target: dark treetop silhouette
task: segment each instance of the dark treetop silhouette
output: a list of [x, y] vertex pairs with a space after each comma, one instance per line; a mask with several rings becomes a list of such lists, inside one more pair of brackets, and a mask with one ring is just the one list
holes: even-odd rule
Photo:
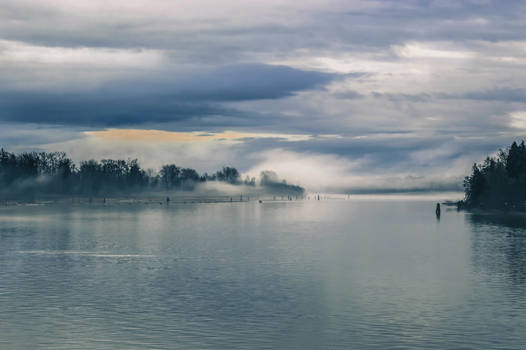
[[[256, 179], [247, 177], [242, 181], [240, 174], [236, 168], [226, 167], [212, 174], [205, 173], [201, 175], [194, 169], [180, 167], [173, 164], [163, 165], [158, 173], [152, 170], [143, 170], [136, 159], [130, 160], [119, 160], [105, 159], [99, 162], [94, 160], [82, 161], [78, 168], [64, 152], [28, 152], [17, 154], [0, 149], [0, 198], [31, 198], [37, 195], [118, 195], [132, 192], [164, 190], [192, 190], [200, 183], [215, 181], [238, 185], [256, 186]], [[303, 195], [304, 191], [303, 187], [287, 184], [284, 180], [280, 181], [275, 173], [270, 171], [261, 172], [260, 184], [268, 192], [285, 195]]]
[[473, 164], [472, 174], [464, 179], [465, 197], [464, 201], [459, 202], [459, 205], [474, 208], [523, 208], [526, 204], [526, 147], [523, 140], [520, 144], [513, 142], [511, 146], [504, 150], [499, 150], [497, 156], [491, 157], [488, 156], [482, 164]]

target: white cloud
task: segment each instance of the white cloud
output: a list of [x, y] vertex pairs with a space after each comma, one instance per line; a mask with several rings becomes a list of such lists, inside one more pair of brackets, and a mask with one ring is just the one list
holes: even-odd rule
[[475, 53], [459, 49], [440, 46], [435, 43], [431, 44], [427, 43], [411, 42], [412, 43], [407, 43], [401, 46], [397, 45], [392, 46], [393, 50], [398, 56], [406, 58], [426, 58], [449, 59], [467, 59], [475, 57]]
[[520, 129], [522, 132], [522, 130], [526, 130], [526, 111], [518, 111], [510, 113], [510, 126], [513, 128]]
[[141, 49], [94, 48], [86, 47], [78, 47], [74, 48], [66, 47], [54, 47], [34, 45], [18, 41], [0, 40], [0, 63], [20, 63], [31, 64], [68, 65], [94, 66], [101, 67], [135, 68], [144, 67], [154, 67], [159, 65], [163, 59], [163, 54], [159, 50]]

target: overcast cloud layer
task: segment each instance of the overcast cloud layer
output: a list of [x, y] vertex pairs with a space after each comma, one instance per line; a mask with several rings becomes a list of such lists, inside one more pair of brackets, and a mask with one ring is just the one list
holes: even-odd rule
[[[66, 150], [76, 158], [138, 157], [145, 166], [156, 168], [160, 163], [173, 162], [207, 171], [230, 163], [249, 175], [270, 168], [313, 190], [408, 189], [449, 189], [458, 187], [472, 163], [524, 136], [526, 123], [526, 1], [488, 0], [456, 1], [435, 0], [321, 1], [159, 1], [81, 1], [51, 0], [43, 1], [5, 0], [0, 3], [0, 145], [13, 150]], [[132, 137], [120, 138], [108, 137], [122, 129], [198, 132], [205, 135], [236, 131], [236, 137], [181, 140], [181, 133], [162, 140]]]

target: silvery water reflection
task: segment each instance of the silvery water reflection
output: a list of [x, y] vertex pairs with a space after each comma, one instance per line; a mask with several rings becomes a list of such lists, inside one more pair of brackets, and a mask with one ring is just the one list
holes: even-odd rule
[[492, 348], [523, 349], [526, 342], [526, 298], [525, 269], [526, 231], [523, 219], [507, 219], [443, 210], [440, 222], [435, 217], [435, 201], [360, 200], [178, 205], [166, 206], [21, 207], [0, 209], [0, 349], [204, 349], [371, 349]]

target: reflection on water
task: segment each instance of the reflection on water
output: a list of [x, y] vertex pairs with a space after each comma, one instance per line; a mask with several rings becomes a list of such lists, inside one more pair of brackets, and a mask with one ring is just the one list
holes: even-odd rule
[[[472, 225], [475, 227], [494, 228], [498, 229], [501, 228], [506, 230], [502, 232], [511, 233], [515, 232], [519, 234], [525, 234], [526, 226], [526, 214], [516, 213], [505, 213], [490, 212], [486, 213], [469, 213], [467, 217]], [[512, 229], [507, 231], [506, 229]]]
[[514, 213], [510, 214], [494, 213], [479, 213], [475, 214], [467, 214], [468, 221], [470, 222], [472, 229], [472, 245], [474, 264], [478, 271], [485, 268], [489, 274], [501, 274], [507, 277], [510, 282], [517, 284], [524, 284], [526, 281], [526, 214], [520, 214]]
[[293, 202], [200, 204], [151, 207], [143, 206], [115, 207], [24, 207], [0, 209], [0, 348], [5, 349], [328, 349], [475, 349], [492, 348], [523, 349], [526, 342], [525, 226], [522, 218], [480, 216], [443, 208], [439, 222], [435, 213], [436, 200], [361, 199], [357, 201], [345, 200]]

